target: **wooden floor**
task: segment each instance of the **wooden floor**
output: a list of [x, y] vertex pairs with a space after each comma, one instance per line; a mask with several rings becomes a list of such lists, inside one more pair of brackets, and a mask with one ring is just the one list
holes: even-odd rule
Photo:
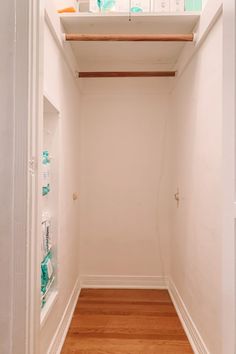
[[178, 354], [193, 353], [189, 343], [168, 293], [166, 290], [124, 290], [82, 289], [62, 352], [62, 354]]

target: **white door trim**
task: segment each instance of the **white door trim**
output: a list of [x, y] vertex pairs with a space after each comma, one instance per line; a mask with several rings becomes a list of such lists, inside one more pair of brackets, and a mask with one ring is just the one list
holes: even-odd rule
[[12, 310], [12, 344], [11, 353], [38, 354], [39, 347], [40, 291], [40, 270], [38, 266], [38, 228], [37, 215], [38, 211], [37, 202], [39, 190], [39, 183], [36, 171], [37, 167], [38, 145], [38, 126], [42, 112], [42, 87], [41, 83], [42, 77], [41, 73], [43, 56], [41, 49], [42, 43], [41, 38], [42, 1], [34, 0], [15, 1], [15, 28], [14, 103], [14, 119], [15, 123], [14, 136], [14, 172], [13, 207], [13, 270], [12, 289], [13, 293]]

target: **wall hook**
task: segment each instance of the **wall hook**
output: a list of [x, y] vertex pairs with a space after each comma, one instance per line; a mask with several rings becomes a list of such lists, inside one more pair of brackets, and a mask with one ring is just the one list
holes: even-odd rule
[[177, 203], [177, 209], [179, 206], [180, 199], [179, 194], [179, 188], [177, 188], [177, 191], [174, 195], [174, 197]]

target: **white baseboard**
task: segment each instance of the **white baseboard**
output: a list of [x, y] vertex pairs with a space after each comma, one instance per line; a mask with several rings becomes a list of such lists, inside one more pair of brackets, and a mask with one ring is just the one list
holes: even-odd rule
[[105, 276], [101, 276], [97, 275], [93, 276], [89, 275], [81, 275], [80, 280], [81, 288], [109, 288], [138, 289], [168, 289], [168, 283], [166, 277], [162, 276]]
[[77, 280], [73, 289], [71, 295], [64, 312], [55, 334], [52, 340], [49, 348], [47, 352], [47, 354], [60, 354], [62, 348], [66, 337], [75, 308], [75, 307], [77, 303], [80, 291], [80, 279], [77, 279]]
[[169, 279], [169, 285], [168, 289], [173, 303], [180, 319], [193, 350], [195, 354], [210, 354], [204, 342], [187, 309], [176, 287], [171, 279]]
[[190, 343], [195, 354], [210, 354], [185, 305], [173, 281], [163, 276], [99, 276], [83, 275], [77, 280], [67, 305], [52, 341], [47, 354], [60, 354], [73, 314], [81, 288], [98, 288], [131, 289], [168, 289], [172, 300], [179, 317]]

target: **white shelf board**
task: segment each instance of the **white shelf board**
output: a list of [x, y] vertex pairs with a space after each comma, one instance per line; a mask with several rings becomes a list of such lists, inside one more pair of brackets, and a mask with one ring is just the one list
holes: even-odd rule
[[60, 112], [59, 108], [56, 105], [46, 92], [44, 92], [43, 101], [44, 114], [45, 113], [50, 113], [59, 114]]
[[58, 296], [58, 291], [54, 290], [52, 290], [49, 295], [47, 300], [45, 304], [41, 310], [40, 321], [40, 327], [42, 328], [46, 322], [53, 307], [57, 300]]
[[[100, 12], [102, 13], [96, 12], [74, 12], [72, 13], [62, 13], [58, 15], [62, 18], [70, 17], [79, 18], [84, 18], [88, 17], [95, 18], [120, 18], [129, 16], [129, 12]], [[147, 12], [131, 13], [131, 16], [135, 18], [154, 17], [185, 17], [200, 16], [201, 12], [202, 11], [186, 11], [182, 12]]]
[[[173, 70], [182, 50], [185, 45], [194, 47], [194, 43], [172, 42], [87, 42], [71, 42], [64, 45], [71, 46], [78, 63], [78, 67], [80, 71], [144, 71]], [[100, 34], [107, 33], [148, 34], [183, 34], [192, 33], [200, 18], [201, 12], [181, 12], [177, 13], [146, 13], [132, 14], [129, 22], [129, 13], [83, 13], [61, 14], [60, 17], [62, 25], [66, 33], [96, 33]]]
[[131, 21], [129, 21], [129, 13], [84, 13], [68, 13], [60, 15], [61, 22], [67, 33], [77, 32], [80, 33], [89, 33], [93, 32], [100, 33], [120, 33], [124, 32], [131, 33], [186, 33], [193, 30], [199, 19], [201, 14], [200, 12], [184, 12], [172, 13], [174, 12], [166, 13], [145, 13], [131, 14]]

